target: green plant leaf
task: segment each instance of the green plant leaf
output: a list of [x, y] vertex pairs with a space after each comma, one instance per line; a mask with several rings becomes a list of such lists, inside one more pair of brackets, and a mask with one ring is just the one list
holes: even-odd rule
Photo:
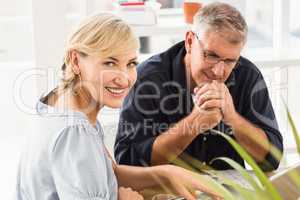
[[171, 162], [177, 166], [178, 166], [182, 167], [195, 173], [196, 174], [199, 181], [206, 183], [206, 185], [210, 188], [212, 188], [217, 192], [223, 195], [224, 200], [234, 200], [236, 199], [233, 194], [229, 191], [223, 185], [219, 183], [211, 177], [210, 176], [201, 174], [201, 172], [197, 171], [193, 165], [193, 168], [190, 164], [179, 158], [177, 158], [175, 159]]
[[262, 192], [263, 188], [260, 187], [260, 186], [254, 178], [238, 163], [235, 161], [229, 158], [224, 157], [220, 157], [212, 160], [211, 163], [215, 161], [216, 160], [221, 160], [225, 162], [231, 166], [240, 173], [247, 182], [251, 185], [254, 190], [254, 191], [258, 192]]
[[223, 183], [223, 184], [228, 186], [234, 190], [236, 194], [237, 193], [239, 193], [234, 195], [239, 197], [235, 198], [238, 199], [249, 200], [258, 199], [262, 199], [266, 200], [270, 198], [266, 198], [266, 194], [264, 191], [263, 193], [259, 192], [255, 192], [252, 190], [246, 188], [242, 186], [234, 181], [224, 177], [220, 175], [218, 175], [218, 177]]
[[291, 114], [285, 102], [284, 101], [285, 108], [286, 110], [289, 123], [292, 129], [292, 131], [297, 147], [298, 154], [300, 154], [300, 137], [298, 132], [296, 128], [296, 126], [293, 119], [292, 118]]
[[184, 157], [185, 164], [187, 164], [200, 171], [200, 173], [204, 173], [208, 175], [214, 179], [214, 180], [217, 179], [217, 182], [221, 183], [224, 187], [224, 183], [226, 188], [229, 187], [233, 189], [235, 191], [234, 194], [235, 200], [237, 195], [243, 199], [246, 200], [260, 199], [264, 199], [265, 200], [270, 198], [266, 198], [266, 194], [261, 188], [261, 192], [257, 191], [253, 194], [253, 190], [250, 190], [240, 185], [229, 178], [222, 176], [222, 174], [215, 174], [215, 170], [207, 165], [204, 164], [198, 160], [186, 154], [182, 154], [183, 159]]
[[269, 193], [270, 197], [274, 200], [282, 200], [282, 198], [279, 193], [274, 187], [268, 178], [260, 168], [249, 154], [235, 141], [232, 138], [225, 134], [219, 131], [212, 129], [210, 130], [217, 134], [218, 134], [225, 138], [233, 147], [239, 154], [251, 167], [262, 185], [263, 186], [265, 186], [266, 191]]
[[235, 200], [236, 198], [236, 196], [230, 191], [225, 187], [217, 181], [215, 180], [211, 177], [207, 175], [204, 175], [198, 174], [197, 177], [200, 181], [205, 183], [205, 184], [211, 188], [214, 188], [215, 191], [221, 194], [224, 199], [225, 200]]

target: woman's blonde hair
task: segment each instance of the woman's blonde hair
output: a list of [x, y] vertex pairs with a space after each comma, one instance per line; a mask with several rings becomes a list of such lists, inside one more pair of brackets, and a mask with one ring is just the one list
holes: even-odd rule
[[62, 83], [61, 87], [65, 89], [75, 84], [78, 77], [74, 72], [72, 64], [70, 60], [70, 55], [71, 51], [75, 50], [80, 53], [81, 56], [94, 55], [104, 57], [111, 57], [120, 55], [139, 50], [139, 43], [138, 39], [134, 34], [132, 29], [128, 24], [118, 17], [110, 13], [100, 13], [95, 15], [94, 15], [87, 18], [79, 24], [79, 26], [72, 32], [67, 41], [65, 50], [64, 63], [62, 67], [63, 73]]

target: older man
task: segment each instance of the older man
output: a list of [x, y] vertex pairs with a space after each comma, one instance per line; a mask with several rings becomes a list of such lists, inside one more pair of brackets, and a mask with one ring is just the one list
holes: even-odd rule
[[141, 165], [154, 165], [170, 163], [178, 157], [186, 160], [193, 158], [210, 165], [216, 169], [227, 169], [231, 167], [221, 161], [210, 162], [215, 158], [220, 157], [229, 157], [244, 166], [244, 161], [240, 156], [224, 138], [217, 134], [212, 129], [224, 132], [233, 138], [248, 151], [260, 166], [265, 170], [272, 170], [278, 168], [279, 162], [270, 154], [270, 146], [272, 145], [283, 151], [282, 137], [279, 131], [274, 112], [272, 107], [267, 88], [262, 75], [258, 68], [248, 60], [240, 55], [247, 38], [247, 24], [238, 10], [226, 3], [213, 3], [205, 6], [198, 12], [194, 18], [193, 30], [186, 33], [185, 41], [179, 43], [162, 53], [154, 56], [139, 65], [138, 72], [138, 80], [134, 88], [126, 99], [120, 117], [117, 139], [115, 145], [115, 158], [120, 164]]

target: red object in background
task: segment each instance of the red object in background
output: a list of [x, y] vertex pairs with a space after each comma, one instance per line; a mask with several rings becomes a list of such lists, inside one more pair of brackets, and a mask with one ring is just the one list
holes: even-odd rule
[[125, 2], [120, 4], [122, 6], [138, 6], [146, 4], [143, 2]]
[[193, 18], [195, 14], [196, 14], [199, 9], [201, 9], [202, 5], [202, 3], [194, 2], [184, 2], [183, 5], [184, 14], [185, 22], [188, 24], [193, 24]]

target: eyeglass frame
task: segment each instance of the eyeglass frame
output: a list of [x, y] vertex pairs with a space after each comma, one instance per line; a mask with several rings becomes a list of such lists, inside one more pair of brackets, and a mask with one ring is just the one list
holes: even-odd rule
[[[203, 56], [204, 61], [209, 64], [216, 65], [222, 61], [223, 61], [226, 66], [231, 66], [229, 67], [236, 66], [239, 64], [239, 58], [237, 59], [224, 59], [220, 58], [216, 53], [215, 55], [217, 56], [208, 55], [208, 53], [202, 48], [201, 48]], [[197, 33], [196, 32], [192, 32], [195, 36], [198, 41], [201, 42], [201, 41]], [[212, 59], [208, 60], [209, 56]]]

